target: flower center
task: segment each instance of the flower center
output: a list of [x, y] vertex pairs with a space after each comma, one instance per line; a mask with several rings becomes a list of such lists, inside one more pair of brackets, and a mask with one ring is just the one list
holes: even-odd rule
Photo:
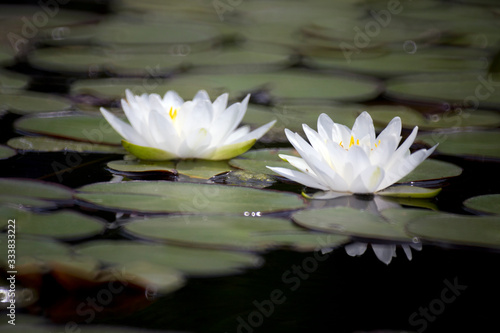
[[[359, 139], [354, 139], [354, 138], [351, 134], [351, 136], [348, 147], [344, 147], [343, 142], [344, 141], [340, 141], [339, 145], [346, 150], [348, 150], [354, 145], [360, 146], [360, 142]], [[379, 139], [377, 143], [374, 144], [376, 149], [377, 148], [381, 141]], [[373, 151], [373, 148], [372, 149]]]
[[172, 120], [174, 121], [176, 119], [177, 115], [177, 111], [178, 111], [177, 109], [173, 109], [173, 107], [171, 107], [169, 111], [169, 115]]

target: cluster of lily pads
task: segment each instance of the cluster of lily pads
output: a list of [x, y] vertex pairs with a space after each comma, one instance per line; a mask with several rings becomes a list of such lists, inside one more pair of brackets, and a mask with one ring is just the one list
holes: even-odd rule
[[[206, 4], [193, 11], [181, 2], [168, 1], [168, 13], [182, 16], [181, 23], [165, 23], [166, 7], [154, 0], [139, 2], [121, 1], [116, 15], [110, 17], [74, 16], [63, 11], [48, 29], [63, 28], [69, 20], [74, 26], [56, 38], [46, 32], [33, 41], [47, 46], [25, 51], [26, 64], [45, 73], [45, 79], [60, 77], [76, 79], [66, 93], [57, 95], [26, 90], [34, 80], [23, 74], [1, 70], [1, 108], [17, 117], [12, 126], [17, 134], [0, 147], [0, 163], [14, 163], [24, 155], [54, 152], [114, 156], [106, 165], [111, 182], [87, 184], [73, 190], [60, 184], [17, 178], [0, 178], [0, 215], [4, 230], [8, 219], [16, 219], [18, 281], [36, 291], [47, 274], [68, 290], [91, 286], [116, 278], [137, 287], [167, 293], [180, 289], [189, 277], [235, 274], [262, 266], [262, 254], [279, 248], [294, 251], [331, 250], [346, 244], [367, 243], [390, 243], [408, 246], [422, 243], [500, 249], [500, 192], [470, 197], [461, 206], [469, 215], [437, 211], [434, 199], [442, 187], [461, 175], [463, 169], [443, 158], [499, 161], [500, 94], [496, 84], [500, 78], [484, 66], [484, 59], [491, 59], [500, 36], [490, 25], [498, 26], [497, 18], [484, 8], [446, 7], [444, 16], [430, 17], [442, 4], [431, 1], [404, 4], [413, 7], [405, 11], [348, 61], [340, 42], [353, 43], [352, 26], [364, 26], [368, 20], [358, 12], [383, 9], [382, 2], [350, 4], [342, 1], [335, 5], [317, 0], [318, 7], [307, 5], [290, 6], [278, 1], [252, 1], [223, 14], [225, 22]], [[268, 167], [290, 167], [279, 155], [299, 156], [290, 146], [283, 131], [302, 132], [302, 124], [313, 126], [322, 112], [338, 123], [350, 126], [364, 110], [369, 112], [379, 132], [396, 116], [401, 118], [405, 135], [416, 125], [421, 129], [415, 142], [430, 147], [438, 143], [436, 158], [427, 159], [392, 188], [370, 195], [316, 201], [313, 192], [272, 172]], [[203, 88], [213, 97], [226, 92], [235, 100], [253, 94], [242, 122], [252, 128], [277, 120], [261, 141], [260, 146], [237, 157], [220, 161], [193, 160], [145, 161], [128, 154], [120, 144], [122, 139], [97, 110], [103, 105], [120, 117], [119, 102], [128, 88], [134, 93], [162, 94], [173, 88], [186, 100]], [[16, 58], [7, 51], [0, 59], [3, 66], [14, 64]], [[151, 21], [126, 10], [157, 14]], [[415, 43], [410, 51], [400, 46], [410, 39]], [[487, 44], [477, 46], [477, 36], [485, 37]], [[477, 15], [484, 18], [481, 25], [473, 24]], [[0, 244], [7, 243], [3, 232]], [[480, 97], [474, 94], [482, 86]], [[197, 19], [203, 24], [190, 24]]]

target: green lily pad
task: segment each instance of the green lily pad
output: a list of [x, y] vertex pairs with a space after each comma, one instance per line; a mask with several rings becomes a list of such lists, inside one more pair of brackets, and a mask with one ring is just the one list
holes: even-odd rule
[[75, 247], [77, 253], [95, 258], [105, 263], [121, 266], [136, 262], [143, 262], [155, 265], [172, 268], [193, 276], [211, 276], [241, 273], [245, 268], [257, 268], [261, 263], [261, 259], [257, 256], [251, 254], [228, 251], [200, 249], [196, 249], [158, 244], [147, 244], [131, 241], [91, 241]]
[[500, 125], [500, 116], [496, 111], [476, 110], [469, 112], [465, 111], [450, 111], [442, 113], [438, 113], [427, 116], [413, 109], [404, 107], [400, 107], [396, 109], [388, 108], [384, 106], [370, 108], [370, 114], [374, 121], [375, 125], [384, 126], [396, 116], [401, 117], [403, 128], [413, 128], [415, 125], [424, 130], [473, 127], [496, 127]]
[[67, 100], [61, 97], [55, 95], [49, 94], [30, 92], [18, 92], [16, 93], [0, 94], [0, 108], [5, 109], [13, 113], [20, 114], [25, 114], [42, 112], [59, 111], [65, 110], [71, 108], [71, 103]]
[[90, 153], [117, 154], [124, 154], [125, 150], [121, 147], [108, 145], [96, 144], [67, 140], [62, 140], [46, 137], [24, 136], [22, 137], [16, 137], [11, 139], [6, 143], [11, 147], [26, 152], [67, 152]]
[[5, 195], [18, 196], [48, 200], [65, 201], [72, 200], [73, 192], [71, 189], [59, 184], [52, 183], [38, 180], [15, 178], [0, 178], [0, 195]]
[[[454, 49], [446, 48], [432, 48], [430, 49], [424, 49], [414, 53], [410, 53], [400, 50], [374, 57], [358, 56], [364, 52], [357, 53], [353, 51], [348, 58], [348, 62], [345, 57], [337, 59], [333, 58], [325, 58], [315, 57], [305, 63], [311, 66], [326, 69], [346, 70], [347, 71], [380, 77], [387, 77], [413, 74], [430, 73], [460, 72], [467, 71], [478, 71], [484, 69], [484, 62], [481, 57], [486, 57], [487, 53], [483, 50], [482, 55], [476, 52], [474, 57], [468, 57], [464, 56], [461, 48]], [[412, 39], [405, 36], [405, 40]]]
[[14, 207], [21, 208], [52, 209], [57, 208], [57, 203], [52, 201], [34, 198], [18, 195], [4, 194], [0, 194], [0, 206]]
[[[292, 215], [292, 219], [301, 226], [315, 230], [343, 235], [353, 236], [371, 239], [378, 239], [408, 242], [413, 238], [404, 231], [404, 221], [398, 220], [388, 220], [382, 216], [359, 210], [347, 207], [334, 207], [328, 208], [304, 210], [297, 212]], [[421, 214], [417, 211], [410, 210], [416, 215]]]
[[429, 216], [424, 219], [414, 220], [408, 223], [407, 228], [408, 232], [417, 236], [423, 240], [442, 243], [493, 248], [500, 248], [500, 219], [496, 216], [474, 216], [447, 214], [442, 216]]
[[145, 83], [143, 79], [105, 79], [83, 80], [76, 82], [72, 87], [72, 95], [87, 94], [99, 97], [116, 99], [123, 98], [125, 89], [130, 89], [134, 94], [151, 93], [158, 93], [162, 95], [168, 90], [174, 89], [183, 99], [190, 99], [201, 89], [205, 89], [212, 98], [228, 91], [230, 96], [241, 96], [259, 89], [268, 90], [271, 96], [279, 100], [303, 100], [308, 101], [317, 100], [361, 101], [371, 99], [380, 93], [380, 82], [368, 78], [336, 75], [327, 75], [315, 73], [295, 71], [281, 71], [283, 72], [239, 75], [232, 74], [188, 75], [173, 78], [168, 81], [160, 78], [152, 78]]
[[392, 186], [378, 192], [376, 193], [379, 195], [392, 197], [413, 198], [421, 199], [426, 198], [432, 198], [439, 194], [442, 188], [432, 189], [414, 186], [399, 185], [401, 186]]
[[8, 159], [9, 158], [16, 155], [17, 153], [15, 150], [8, 147], [4, 145], [0, 145], [0, 160]]
[[[28, 84], [30, 80], [30, 77], [26, 75], [12, 72], [8, 71], [0, 70], [0, 88], [5, 89], [3, 88], [16, 89], [21, 89], [25, 88]], [[4, 108], [3, 106], [2, 109]]]
[[454, 177], [458, 176], [462, 173], [463, 169], [456, 165], [451, 163], [432, 159], [426, 159], [419, 165], [409, 174], [398, 181], [398, 183], [404, 183], [421, 181], [432, 180]]
[[295, 149], [291, 148], [268, 148], [264, 149], [258, 149], [250, 150], [243, 154], [238, 157], [240, 158], [252, 160], [269, 161], [282, 161], [278, 154], [285, 154], [295, 156], [300, 156]]
[[111, 210], [157, 213], [163, 213], [168, 212], [214, 214], [220, 213], [229, 214], [238, 214], [242, 215], [246, 212], [259, 212], [264, 213], [291, 210], [302, 208], [306, 205], [300, 196], [290, 193], [255, 189], [251, 188], [205, 184], [186, 183], [159, 181], [130, 181], [119, 183], [97, 183], [84, 186], [80, 188], [76, 196], [80, 200]]
[[[30, 268], [22, 269], [24, 265], [30, 265], [33, 263], [37, 263], [42, 264], [51, 260], [63, 257], [67, 258], [70, 254], [70, 248], [62, 242], [47, 238], [22, 236], [16, 235], [16, 267], [21, 274], [30, 270]], [[7, 245], [7, 236], [5, 233], [0, 239], [0, 244], [4, 249]], [[7, 256], [0, 258], [0, 266], [6, 268], [8, 267]]]
[[119, 160], [110, 162], [106, 165], [115, 172], [127, 175], [154, 172], [165, 172], [175, 174], [179, 173], [191, 177], [204, 179], [208, 179], [213, 176], [221, 173], [230, 171], [231, 167], [224, 161], [191, 160], [182, 160], [177, 162], [169, 161], [154, 161], [132, 160]]
[[14, 123], [14, 128], [19, 131], [45, 135], [57, 138], [61, 138], [94, 143], [99, 144], [119, 145], [122, 138], [109, 124], [101, 115], [97, 115], [93, 113], [69, 112], [64, 112], [60, 113], [53, 113], [22, 117]]
[[120, 266], [120, 272], [126, 280], [131, 280], [135, 285], [139, 285], [148, 291], [154, 290], [156, 292], [166, 294], [164, 293], [169, 293], [179, 289], [185, 285], [185, 279], [183, 275], [180, 271], [163, 265], [155, 264], [148, 262], [142, 262], [134, 261], [136, 262], [126, 263]]
[[[98, 26], [98, 32], [93, 38], [94, 42], [101, 44], [110, 44], [116, 49], [124, 51], [129, 50], [133, 50], [137, 52], [151, 52], [156, 51], [161, 52], [165, 50], [165, 46], [170, 45], [188, 45], [190, 51], [196, 51], [207, 49], [217, 42], [219, 35], [217, 31], [209, 26], [189, 23], [169, 22], [156, 22], [153, 20], [127, 20], [118, 18], [105, 20]], [[158, 35], [158, 31], [163, 32]]]
[[16, 219], [16, 234], [27, 235], [48, 236], [65, 240], [86, 238], [101, 233], [104, 229], [103, 221], [95, 218], [71, 211], [59, 211], [51, 213], [33, 213], [25, 211], [8, 209], [7, 207], [0, 208], [0, 215], [10, 219]]
[[[154, 217], [143, 220], [135, 220], [125, 226], [126, 230], [134, 235], [186, 246], [255, 251], [262, 251], [278, 247], [289, 247], [297, 250], [312, 251], [320, 247], [317, 240], [322, 234], [311, 232], [298, 227], [286, 219], [260, 217], [260, 216], [251, 217], [250, 213], [246, 216], [185, 216]], [[348, 238], [339, 236], [325, 245], [332, 248], [348, 241]]]
[[476, 157], [497, 159], [500, 158], [500, 145], [497, 144], [500, 140], [500, 132], [488, 131], [472, 131], [468, 132], [443, 133], [437, 132], [427, 134], [422, 134], [417, 136], [417, 139], [427, 144], [432, 146], [439, 142], [439, 146], [436, 148], [438, 152], [449, 155]]
[[245, 170], [233, 170], [226, 174], [213, 177], [214, 178], [210, 179], [216, 183], [228, 185], [235, 185], [256, 188], [265, 188], [273, 185], [277, 181], [269, 175], [243, 171]]
[[259, 126], [273, 120], [278, 120], [271, 130], [264, 136], [272, 141], [281, 142], [287, 142], [287, 138], [284, 134], [284, 129], [287, 128], [295, 132], [300, 132], [303, 136], [302, 124], [315, 125], [320, 114], [325, 113], [331, 117], [334, 122], [352, 126], [358, 115], [364, 110], [369, 108], [356, 104], [319, 105], [309, 104], [300, 105], [296, 104], [280, 104], [274, 107], [267, 107], [250, 105], [242, 121], [244, 123], [255, 126]]
[[462, 108], [471, 108], [469, 113], [473, 113], [478, 108], [491, 108], [498, 109], [500, 106], [500, 90], [497, 88], [500, 81], [500, 76], [495, 74], [469, 73], [463, 73], [459, 74], [443, 74], [406, 76], [388, 80], [386, 84], [386, 95], [395, 99], [407, 101], [432, 102], [439, 103], [448, 102]]
[[469, 198], [463, 202], [464, 206], [470, 209], [481, 212], [500, 215], [500, 194], [488, 194], [486, 195], [481, 195]]

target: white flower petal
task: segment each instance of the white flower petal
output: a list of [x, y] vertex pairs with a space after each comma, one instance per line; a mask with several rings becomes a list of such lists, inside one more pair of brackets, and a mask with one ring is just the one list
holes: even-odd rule
[[378, 259], [387, 265], [392, 261], [392, 258], [396, 256], [396, 245], [390, 244], [391, 245], [381, 244], [371, 244], [372, 247], [374, 252]]
[[124, 122], [120, 119], [105, 109], [100, 107], [101, 112], [110, 125], [125, 139], [137, 145], [147, 145], [148, 143], [143, 139], [139, 133], [128, 124]]
[[279, 167], [271, 167], [267, 166], [267, 168], [279, 174], [280, 175], [298, 183], [302, 184], [308, 187], [315, 188], [323, 190], [329, 190], [329, 188], [323, 185], [310, 175], [302, 173], [302, 172]]
[[327, 141], [332, 139], [332, 133], [334, 125], [333, 121], [327, 114], [323, 113], [318, 117], [317, 125], [318, 131], [318, 133], [322, 140], [327, 140]]
[[366, 243], [356, 242], [354, 243], [348, 244], [344, 246], [346, 253], [350, 256], [360, 256], [365, 253], [368, 244]]
[[210, 98], [208, 94], [205, 90], [201, 90], [197, 92], [193, 99], [193, 102], [196, 102], [201, 100], [205, 101], [206, 100], [210, 101]]
[[352, 129], [351, 134], [355, 139], [362, 140], [366, 135], [369, 139], [370, 144], [375, 141], [375, 130], [371, 116], [364, 110], [356, 119]]

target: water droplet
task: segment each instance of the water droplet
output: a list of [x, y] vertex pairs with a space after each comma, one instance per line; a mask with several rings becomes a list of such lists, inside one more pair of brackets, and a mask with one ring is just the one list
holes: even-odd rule
[[145, 296], [147, 300], [151, 301], [157, 298], [158, 294], [158, 290], [156, 286], [154, 285], [148, 285], [145, 291]]
[[419, 238], [417, 237], [413, 237], [412, 240], [413, 243], [420, 243], [421, 242]]
[[414, 41], [410, 40], [408, 40], [403, 43], [403, 50], [407, 53], [412, 54], [416, 53], [417, 49], [417, 45]]

